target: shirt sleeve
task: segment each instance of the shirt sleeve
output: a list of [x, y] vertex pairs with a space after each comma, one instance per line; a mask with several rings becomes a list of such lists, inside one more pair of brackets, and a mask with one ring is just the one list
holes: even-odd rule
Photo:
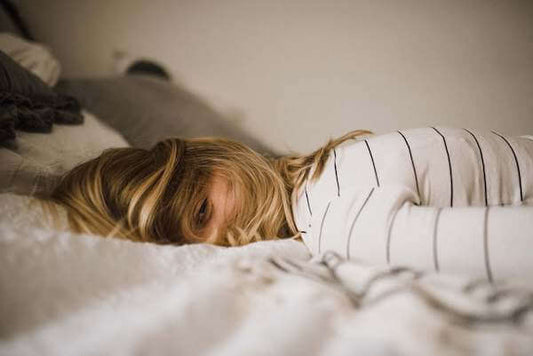
[[399, 186], [382, 187], [358, 187], [348, 194], [331, 200], [315, 213], [311, 222], [313, 228], [306, 241], [313, 253], [318, 254], [331, 250], [345, 257], [369, 263], [402, 265], [445, 273], [459, 273], [491, 281], [504, 278], [523, 279], [533, 273], [533, 259], [530, 254], [533, 249], [533, 206], [460, 207], [442, 208], [416, 205], [416, 193]]

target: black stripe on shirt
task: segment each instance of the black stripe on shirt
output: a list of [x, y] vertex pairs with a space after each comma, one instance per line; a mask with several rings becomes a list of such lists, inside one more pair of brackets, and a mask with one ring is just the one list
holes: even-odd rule
[[446, 140], [443, 134], [434, 127], [431, 128], [436, 132], [436, 133], [440, 135], [443, 141], [444, 146], [448, 162], [449, 169], [450, 183], [450, 207], [453, 207], [453, 178], [451, 161], [449, 152]]
[[330, 208], [331, 200], [327, 205], [324, 213], [322, 218], [319, 232], [318, 247], [318, 254], [322, 253], [321, 252], [321, 245], [323, 229], [324, 224], [326, 216]]
[[486, 178], [486, 171], [483, 153], [480, 145], [477, 138], [476, 137], [472, 132], [467, 129], [463, 129], [467, 132], [473, 137], [479, 150], [482, 168], [483, 176], [484, 194], [485, 206], [488, 206], [487, 185]]
[[523, 193], [522, 188], [521, 173], [519, 164], [516, 153], [515, 152], [512, 146], [508, 140], [503, 136], [495, 131], [490, 131], [493, 133], [503, 139], [508, 146], [511, 150], [512, 154], [513, 154], [517, 169], [519, 187], [520, 189], [520, 201], [523, 202]]
[[438, 272], [440, 271], [438, 256], [438, 238], [437, 240], [438, 232], [438, 225], [440, 216], [442, 209], [438, 208], [435, 218], [434, 228], [433, 235], [433, 258], [435, 271]]
[[311, 208], [308, 194], [307, 187], [303, 188], [305, 189], [305, 194], [307, 205], [309, 212], [309, 213], [312, 218], [312, 212]]
[[407, 147], [411, 162], [414, 175], [415, 182], [419, 201], [421, 201], [421, 197], [419, 188], [419, 184], [417, 174], [411, 149], [407, 139], [406, 138], [402, 132], [398, 131], [397, 131], [402, 137]]
[[377, 187], [380, 187], [380, 184], [379, 179], [372, 152], [369, 145], [367, 140], [365, 139], [364, 141], [366, 145], [368, 151], [372, 164], [375, 175], [375, 176]]
[[487, 275], [488, 280], [491, 284], [493, 281], [493, 276], [490, 261], [490, 259], [488, 241], [488, 223], [489, 207], [485, 208], [484, 219], [483, 240], [484, 253], [485, 267]]
[[367, 196], [361, 207], [354, 218], [351, 225], [348, 236], [347, 240], [346, 249], [346, 258], [349, 259], [350, 257], [350, 249], [351, 237], [355, 224], [361, 213], [364, 208], [369, 200], [375, 189], [373, 187]]
[[337, 189], [337, 196], [340, 197], [340, 187], [338, 174], [337, 163], [337, 158], [336, 151], [337, 150], [333, 149], [334, 157], [334, 168], [336, 181]]

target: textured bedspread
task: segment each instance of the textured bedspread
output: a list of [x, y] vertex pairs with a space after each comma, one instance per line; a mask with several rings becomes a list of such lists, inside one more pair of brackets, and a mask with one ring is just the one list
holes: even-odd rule
[[330, 252], [313, 261], [303, 244], [290, 240], [257, 243], [241, 248], [224, 248], [205, 245], [160, 246], [53, 231], [42, 223], [42, 214], [25, 198], [5, 194], [0, 196], [0, 355], [69, 355], [92, 354], [121, 355], [141, 354], [182, 355], [408, 355], [506, 354], [528, 355], [533, 348], [533, 301], [528, 289], [507, 285], [492, 287], [486, 283], [442, 275], [424, 274], [401, 268], [377, 268], [354, 262], [347, 262]]

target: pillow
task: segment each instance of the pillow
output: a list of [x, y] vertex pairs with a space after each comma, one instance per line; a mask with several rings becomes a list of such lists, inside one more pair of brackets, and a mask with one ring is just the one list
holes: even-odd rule
[[0, 50], [0, 104], [0, 143], [15, 138], [15, 129], [36, 132], [50, 132], [54, 122], [66, 124], [78, 124], [82, 122], [79, 103], [72, 97], [56, 93], [34, 74], [25, 69]]
[[56, 125], [50, 134], [20, 132], [16, 140], [0, 149], [0, 192], [8, 192], [31, 195], [48, 195], [55, 184], [56, 180], [64, 173], [80, 163], [97, 156], [105, 149], [113, 147], [128, 147], [127, 143], [121, 135], [101, 122], [93, 115], [83, 110], [84, 124], [74, 126]]
[[204, 101], [183, 88], [159, 78], [142, 75], [131, 75], [122, 77], [94, 79], [83, 79], [63, 80], [58, 83], [57, 89], [62, 92], [76, 97], [81, 103], [85, 107], [122, 134], [132, 146], [143, 148], [149, 148], [159, 141], [170, 136], [183, 137], [216, 136], [229, 138], [246, 144], [261, 153], [273, 154], [271, 150], [259, 140], [247, 134], [241, 129], [227, 120], [213, 109]]
[[44, 44], [25, 40], [13, 34], [4, 32], [0, 34], [0, 50], [2, 51], [16, 62], [38, 77], [49, 86], [54, 86], [57, 82], [60, 74], [61, 68], [59, 61]]

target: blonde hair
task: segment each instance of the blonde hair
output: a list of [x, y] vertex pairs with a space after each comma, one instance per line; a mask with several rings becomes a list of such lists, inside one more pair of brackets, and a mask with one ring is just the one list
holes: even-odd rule
[[[298, 234], [291, 212], [291, 197], [306, 179], [315, 179], [320, 175], [331, 149], [347, 140], [371, 132], [358, 129], [330, 142], [310, 155], [301, 156], [295, 155], [271, 159], [262, 156], [242, 144], [221, 138], [167, 139], [158, 143], [150, 150], [135, 148], [119, 148], [106, 150], [98, 157], [76, 167], [63, 176], [51, 195], [51, 200], [65, 207], [71, 229], [77, 232], [84, 232], [139, 241], [176, 244], [204, 242], [228, 246], [243, 245], [254, 241], [290, 237]], [[197, 216], [208, 193], [209, 181], [214, 175], [224, 178], [235, 194], [236, 206], [231, 218], [220, 232], [207, 240], [200, 235], [201, 228]], [[312, 166], [316, 166], [312, 177], [308, 177]]]

